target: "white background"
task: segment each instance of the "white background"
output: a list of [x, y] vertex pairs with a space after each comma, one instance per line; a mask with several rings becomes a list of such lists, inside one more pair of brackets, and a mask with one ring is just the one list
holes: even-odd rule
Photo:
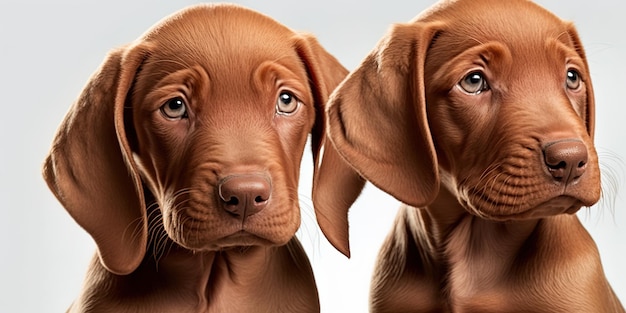
[[[4, 1], [0, 3], [0, 312], [63, 312], [77, 295], [94, 248], [91, 238], [77, 226], [48, 190], [40, 174], [41, 165], [59, 123], [91, 74], [100, 64], [108, 50], [134, 40], [160, 19], [195, 1], [155, 1], [131, 2], [127, 0], [93, 1]], [[350, 214], [352, 259], [348, 260], [330, 246], [316, 226], [310, 199], [311, 157], [307, 154], [303, 162], [301, 188], [303, 223], [299, 235], [308, 252], [316, 274], [323, 312], [366, 312], [371, 271], [377, 251], [391, 224], [398, 203], [369, 184]], [[596, 142], [603, 167], [613, 169], [622, 188], [626, 175], [624, 163], [626, 159], [626, 111], [624, 99], [626, 88], [626, 36], [623, 31], [626, 12], [626, 2], [604, 0], [590, 1], [568, 1], [544, 0], [539, 2], [563, 18], [575, 21], [588, 54], [596, 96], [597, 110]], [[433, 1], [337, 1], [320, 0], [304, 2], [274, 0], [239, 2], [273, 17], [291, 28], [315, 33], [322, 44], [349, 69], [354, 69], [393, 22], [407, 22]], [[604, 201], [578, 214], [598, 244], [607, 276], [622, 301], [626, 301], [626, 218], [624, 191], [617, 193], [605, 187]], [[610, 200], [617, 195], [614, 205]]]

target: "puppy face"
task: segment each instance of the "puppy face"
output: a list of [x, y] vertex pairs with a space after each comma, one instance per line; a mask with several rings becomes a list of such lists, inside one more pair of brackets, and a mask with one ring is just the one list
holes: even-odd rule
[[[489, 1], [489, 10], [469, 2], [456, 3], [460, 8], [442, 14], [464, 14], [462, 19], [457, 16], [446, 16], [446, 25], [434, 38], [426, 56], [424, 76], [428, 119], [442, 175], [442, 184], [456, 194], [460, 202], [472, 213], [485, 218], [500, 220], [546, 216], [562, 213], [574, 213], [582, 206], [589, 206], [598, 201], [600, 193], [600, 177], [596, 152], [592, 142], [593, 125], [589, 123], [590, 79], [584, 58], [576, 44], [575, 32], [571, 26], [531, 3], [522, 6], [514, 11], [508, 10], [505, 2]], [[558, 170], [549, 159], [554, 152], [547, 150], [556, 143], [564, 147], [558, 154], [580, 154], [570, 175], [577, 175], [570, 179], [554, 174]]]
[[[300, 162], [308, 134], [313, 126], [315, 111], [306, 70], [294, 47], [293, 33], [263, 17], [243, 11], [235, 15], [220, 11], [196, 10], [180, 17], [198, 22], [166, 24], [151, 35], [159, 40], [146, 39], [153, 52], [147, 56], [136, 76], [127, 110], [132, 111], [132, 121], [126, 121], [136, 133], [129, 135], [134, 158], [143, 179], [156, 200], [164, 228], [171, 239], [187, 248], [197, 250], [213, 250], [242, 245], [277, 245], [286, 243], [299, 227], [300, 215], [297, 194]], [[264, 199], [266, 206], [261, 212], [243, 217], [228, 211], [220, 193], [219, 184], [228, 178], [242, 175], [256, 175], [266, 182], [270, 194]], [[202, 23], [203, 19], [211, 19], [213, 23]], [[265, 29], [258, 33], [253, 29]]]

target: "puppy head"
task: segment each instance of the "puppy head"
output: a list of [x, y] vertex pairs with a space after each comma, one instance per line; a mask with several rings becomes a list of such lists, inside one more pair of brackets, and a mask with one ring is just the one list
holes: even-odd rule
[[[292, 237], [299, 225], [298, 199], [296, 195], [300, 161], [306, 140], [315, 120], [315, 107], [306, 69], [294, 46], [294, 33], [263, 16], [237, 7], [187, 10], [174, 22], [164, 24], [145, 36], [142, 44], [150, 49], [135, 77], [125, 115], [131, 114], [133, 122], [124, 129], [135, 129], [137, 144], [130, 147], [142, 178], [155, 196], [162, 214], [163, 223], [168, 235], [178, 243], [190, 249], [220, 249], [231, 245], [254, 244], [284, 244]], [[267, 190], [259, 190], [266, 207], [257, 213], [235, 212], [220, 196], [220, 183], [256, 174]], [[240, 210], [253, 210], [254, 204]], [[259, 33], [249, 30], [262, 29]], [[181, 24], [178, 20], [190, 21]]]
[[446, 18], [446, 26], [430, 44], [424, 68], [427, 116], [441, 172], [451, 177], [446, 187], [455, 193], [460, 203], [472, 213], [487, 219], [502, 220], [543, 217], [563, 213], [574, 213], [582, 206], [590, 206], [599, 200], [600, 193], [599, 170], [596, 152], [593, 145], [593, 94], [589, 72], [580, 41], [573, 26], [530, 2], [521, 2], [513, 7], [498, 1], [484, 1], [483, 5], [460, 1], [456, 9], [446, 11], [433, 19]]
[[234, 5], [201, 5], [184, 10], [162, 21], [131, 45], [112, 52], [92, 78], [62, 124], [44, 168], [44, 175], [52, 190], [76, 221], [90, 233], [96, 242], [102, 264], [114, 273], [125, 274], [133, 271], [145, 255], [149, 229], [152, 236], [161, 229], [177, 244], [195, 251], [219, 250], [233, 246], [286, 244], [293, 236], [301, 223], [297, 194], [300, 162], [308, 134], [313, 134], [315, 159], [323, 139], [323, 105], [329, 93], [348, 72], [310, 36], [298, 34], [260, 14]]
[[[598, 200], [600, 192], [597, 158], [593, 145], [594, 105], [592, 88], [584, 52], [576, 31], [570, 23], [564, 22], [545, 10], [528, 1], [461, 1], [442, 1], [409, 23], [395, 25], [379, 44], [333, 93], [327, 109], [329, 137], [338, 153], [362, 176], [401, 201], [416, 207], [428, 206], [438, 196], [440, 187], [449, 190], [470, 213], [487, 219], [502, 220], [539, 217], [567, 212], [572, 213], [584, 205], [589, 206]], [[342, 252], [348, 251], [347, 224], [335, 223], [324, 232], [345, 234], [335, 244]], [[556, 159], [573, 155], [581, 156], [566, 176]], [[332, 209], [345, 217], [350, 204]]]

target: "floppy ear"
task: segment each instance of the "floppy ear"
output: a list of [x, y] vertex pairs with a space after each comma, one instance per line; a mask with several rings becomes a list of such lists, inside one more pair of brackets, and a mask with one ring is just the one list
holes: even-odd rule
[[568, 28], [568, 33], [571, 40], [574, 48], [584, 62], [585, 70], [587, 73], [587, 77], [585, 81], [584, 81], [586, 89], [586, 114], [585, 118], [586, 120], [587, 130], [593, 142], [595, 130], [595, 102], [592, 84], [590, 76], [590, 72], [585, 52], [577, 31], [572, 23], [569, 23]]
[[337, 209], [352, 204], [360, 194], [365, 182], [339, 155], [331, 144], [326, 135], [325, 128], [325, 111], [326, 103], [330, 94], [345, 77], [348, 72], [337, 60], [324, 49], [312, 35], [299, 35], [295, 45], [300, 57], [303, 61], [308, 73], [314, 98], [316, 111], [316, 118], [311, 137], [314, 163], [313, 188], [312, 195], [316, 217], [322, 231], [331, 244], [345, 255], [349, 256], [347, 220], [347, 215], [340, 214], [341, 210]]
[[[426, 114], [424, 86], [424, 62], [428, 48], [435, 33], [435, 24], [415, 23], [394, 25], [388, 34], [379, 42], [377, 46], [334, 92], [329, 101], [327, 109], [327, 123], [329, 137], [339, 154], [362, 176], [379, 188], [403, 202], [413, 206], [422, 206], [431, 202], [437, 194], [439, 187], [438, 166]], [[334, 215], [343, 217], [343, 221], [352, 202], [336, 203]], [[325, 158], [321, 165], [322, 171], [327, 164]], [[341, 182], [334, 182], [339, 187], [346, 185]], [[341, 242], [347, 244], [347, 233]], [[342, 192], [341, 188], [334, 192]]]
[[51, 190], [77, 223], [91, 235], [97, 245], [101, 263], [111, 272], [122, 275], [134, 271], [143, 259], [147, 242], [147, 223], [142, 185], [134, 164], [125, 132], [123, 112], [127, 94], [131, 86], [137, 69], [145, 57], [146, 49], [137, 47], [112, 51], [84, 88], [78, 99], [70, 109], [60, 127], [53, 142], [51, 150], [44, 164], [43, 175]]

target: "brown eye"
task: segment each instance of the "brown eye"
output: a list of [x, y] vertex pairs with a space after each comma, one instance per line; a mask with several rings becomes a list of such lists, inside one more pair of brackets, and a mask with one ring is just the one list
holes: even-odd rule
[[581, 80], [579, 72], [575, 70], [571, 69], [569, 70], [568, 70], [566, 76], [567, 74], [566, 84], [567, 88], [574, 90], [578, 89], [579, 88], [581, 84]]
[[481, 92], [489, 89], [489, 87], [486, 80], [481, 72], [471, 72], [462, 79], [457, 85], [465, 92], [472, 95], [476, 95], [481, 93]]
[[168, 118], [173, 119], [186, 118], [187, 114], [186, 105], [182, 97], [176, 97], [166, 101], [160, 108], [161, 112]]
[[287, 91], [284, 91], [280, 93], [276, 102], [276, 112], [279, 114], [285, 114], [287, 115], [293, 113], [298, 109], [299, 105], [299, 101], [292, 93]]

